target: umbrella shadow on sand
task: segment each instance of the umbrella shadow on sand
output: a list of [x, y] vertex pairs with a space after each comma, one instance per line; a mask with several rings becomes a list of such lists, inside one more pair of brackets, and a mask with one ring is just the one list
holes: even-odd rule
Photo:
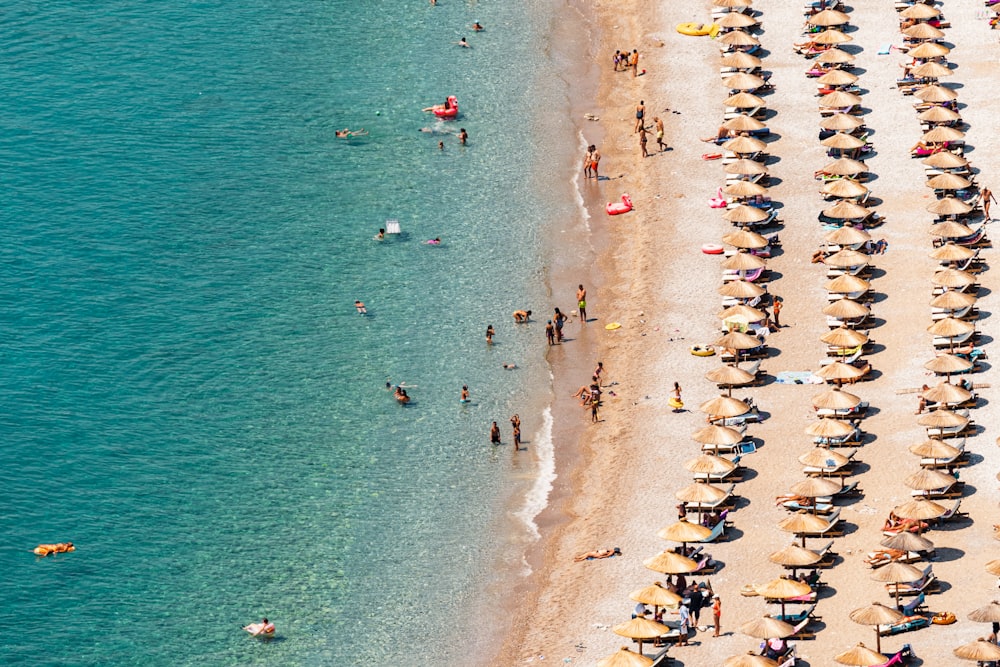
[[960, 549], [952, 548], [946, 548], [936, 547], [934, 552], [935, 556], [934, 561], [935, 563], [944, 562], [949, 562], [957, 560], [965, 555], [966, 552]]

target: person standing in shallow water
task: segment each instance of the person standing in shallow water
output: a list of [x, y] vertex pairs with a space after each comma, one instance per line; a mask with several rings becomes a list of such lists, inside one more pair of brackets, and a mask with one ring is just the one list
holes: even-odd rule
[[550, 346], [555, 344], [555, 329], [551, 320], [548, 320], [545, 328], [545, 332], [548, 343]]
[[490, 431], [490, 438], [491, 444], [496, 445], [501, 445], [501, 436], [499, 427], [496, 421], [493, 421]]
[[593, 153], [596, 148], [592, 145], [587, 148], [584, 160], [584, 168], [585, 178], [587, 179], [591, 178], [593, 174], [593, 170], [592, 166], [593, 162]]
[[591, 157], [591, 165], [592, 177], [597, 180], [599, 180], [599, 173], [598, 169], [601, 156], [595, 145], [590, 145]]
[[580, 315], [581, 323], [587, 323], [586, 300], [586, 290], [582, 284], [579, 284], [576, 296], [578, 303], [578, 308]]
[[486, 341], [488, 345], [492, 345], [495, 333], [494, 329], [492, 325], [488, 325], [486, 332]]

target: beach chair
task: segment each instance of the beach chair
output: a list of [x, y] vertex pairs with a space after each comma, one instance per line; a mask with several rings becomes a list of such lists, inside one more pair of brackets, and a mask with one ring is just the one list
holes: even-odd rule
[[947, 459], [938, 459], [923, 457], [920, 461], [921, 468], [929, 468], [933, 469], [940, 468], [950, 469], [955, 467], [967, 465], [969, 462], [965, 448], [967, 439], [963, 439], [961, 443], [955, 446], [960, 450], [956, 455]]
[[931, 621], [928, 617], [920, 615], [908, 615], [896, 623], [878, 626], [878, 632], [880, 636], [888, 636], [919, 629], [931, 626]]
[[905, 583], [893, 583], [885, 584], [886, 590], [891, 597], [902, 596], [916, 596], [929, 591], [937, 587], [938, 583], [936, 576], [932, 571], [932, 565], [929, 564], [924, 570], [923, 578], [915, 582]]
[[725, 532], [726, 522], [724, 518], [714, 526], [710, 535], [699, 541], [703, 543], [719, 541], [723, 541], [727, 539]]
[[794, 626], [803, 621], [810, 619], [814, 620], [818, 620], [822, 617], [815, 616], [814, 613], [817, 606], [816, 604], [812, 604], [812, 605], [794, 614], [776, 614], [772, 615], [772, 618], [788, 623]]
[[948, 486], [940, 489], [926, 490], [911, 490], [911, 496], [915, 498], [922, 498], [934, 500], [943, 499], [959, 498], [963, 495], [964, 489], [964, 482], [957, 480]]
[[668, 653], [670, 646], [667, 646], [662, 648], [659, 652], [651, 656], [653, 661], [649, 667], [664, 667], [669, 664], [672, 660]]
[[782, 503], [782, 507], [794, 512], [801, 512], [821, 514], [828, 514], [833, 511], [834, 507], [831, 503], [818, 502], [821, 500], [817, 499], [816, 505], [804, 505], [797, 501], [787, 501]]
[[875, 665], [874, 667], [899, 667], [906, 664], [913, 656], [911, 648], [909, 644], [904, 644], [901, 650], [891, 656], [888, 661], [879, 665]]
[[858, 481], [854, 481], [849, 484], [841, 488], [838, 492], [834, 494], [833, 498], [844, 498], [856, 495], [860, 495], [861, 491], [858, 487]]
[[827, 437], [817, 436], [813, 438], [813, 443], [820, 446], [831, 447], [842, 447], [859, 445], [863, 443], [864, 434], [858, 426], [855, 426], [852, 432], [838, 437]]
[[924, 559], [924, 555], [919, 552], [896, 552], [894, 549], [892, 554], [887, 550], [882, 550], [877, 552], [869, 552], [863, 561], [873, 569], [877, 569], [892, 562], [910, 563], [917, 562]]
[[968, 513], [959, 511], [962, 501], [959, 497], [945, 514], [935, 520], [940, 524], [953, 519], [958, 518], [967, 517]]
[[792, 598], [786, 598], [783, 600], [779, 598], [765, 598], [765, 602], [774, 604], [783, 602], [786, 604], [815, 604], [817, 600], [817, 591], [811, 591], [807, 594], [806, 594]]
[[728, 487], [725, 489], [726, 495], [714, 503], [702, 502], [686, 502], [687, 511], [714, 511], [721, 510], [734, 505], [738, 496], [733, 493], [735, 487], [735, 483], [730, 483]]
[[816, 552], [821, 556], [821, 560], [811, 566], [814, 568], [825, 569], [833, 567], [835, 565], [837, 557], [837, 553], [832, 550], [834, 542], [832, 539], [822, 548]]
[[792, 635], [789, 635], [788, 639], [808, 640], [815, 639], [816, 635], [814, 631], [810, 631], [807, 627], [813, 619], [807, 617], [795, 624], [794, 625], [794, 631]]
[[925, 593], [922, 592], [899, 610], [906, 616], [911, 616], [926, 610], [925, 598], [926, 599]]
[[858, 451], [858, 448], [854, 448], [844, 453], [848, 460], [843, 465], [826, 467], [810, 466], [803, 466], [803, 472], [808, 476], [814, 477], [817, 476], [849, 476], [852, 472], [854, 458]]
[[[709, 556], [706, 555], [698, 561], [698, 567], [690, 573], [692, 576], [713, 574], [717, 572], [718, 568], [718, 563]], [[720, 525], [725, 523], [724, 521], [720, 521]]]
[[803, 536], [821, 537], [826, 536], [830, 537], [842, 535], [844, 530], [838, 526], [840, 519], [840, 511], [839, 507], [828, 519], [827, 525], [818, 531], [814, 532], [807, 531], [805, 532], [796, 532], [795, 534], [799, 536]]

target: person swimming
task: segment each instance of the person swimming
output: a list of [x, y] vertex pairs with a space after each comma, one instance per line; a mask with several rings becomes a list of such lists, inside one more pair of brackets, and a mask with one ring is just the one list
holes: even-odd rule
[[472, 25], [472, 29], [476, 32], [480, 32], [485, 30], [485, 29], [481, 24], [481, 23], [477, 21]]
[[343, 130], [335, 130], [335, 136], [339, 138], [345, 138], [363, 136], [367, 136], [368, 132], [363, 128], [355, 131], [348, 128], [344, 128]]
[[353, 303], [358, 313], [363, 315], [367, 314], [367, 310], [365, 305], [361, 300], [357, 300]]
[[471, 48], [471, 47], [468, 43], [465, 37], [462, 37], [456, 44], [463, 47], [467, 48]]
[[441, 241], [440, 237], [435, 237], [434, 239], [430, 239], [425, 242], [428, 245], [440, 245]]

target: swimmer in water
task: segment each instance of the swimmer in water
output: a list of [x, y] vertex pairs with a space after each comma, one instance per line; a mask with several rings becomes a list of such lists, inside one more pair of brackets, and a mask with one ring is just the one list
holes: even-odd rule
[[471, 48], [471, 47], [468, 43], [465, 37], [462, 37], [456, 44], [465, 48]]
[[363, 315], [367, 314], [367, 310], [365, 305], [361, 300], [356, 300], [354, 303], [356, 309], [358, 313]]
[[380, 228], [378, 234], [374, 237], [376, 241], [377, 240], [384, 240], [385, 236], [385, 230], [382, 228]]
[[439, 141], [438, 147], [442, 152], [444, 149], [444, 145], [443, 141]]
[[461, 145], [467, 145], [468, 134], [465, 128], [460, 128], [460, 132], [456, 135], [460, 141]]
[[481, 23], [477, 21], [472, 25], [472, 29], [476, 32], [480, 32], [485, 30], [485, 28], [480, 24]]
[[460, 402], [465, 403], [470, 402], [469, 391], [467, 385], [463, 385], [461, 393]]
[[368, 132], [363, 128], [359, 130], [355, 131], [348, 128], [344, 128], [343, 130], [335, 130], [335, 136], [339, 138], [344, 138], [360, 136], [367, 136]]
[[425, 243], [429, 245], [440, 245], [441, 241], [440, 237], [436, 237], [436, 238], [428, 240]]
[[506, 370], [512, 370], [517, 368], [517, 365], [514, 363], [504, 363], [503, 365], [502, 363], [502, 368]]

